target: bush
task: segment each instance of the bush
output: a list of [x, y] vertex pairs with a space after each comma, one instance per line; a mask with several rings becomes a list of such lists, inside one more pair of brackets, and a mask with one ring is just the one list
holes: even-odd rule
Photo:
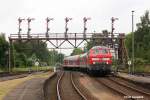
[[147, 63], [148, 61], [141, 58], [135, 58], [135, 63], [134, 61], [135, 65], [143, 65]]

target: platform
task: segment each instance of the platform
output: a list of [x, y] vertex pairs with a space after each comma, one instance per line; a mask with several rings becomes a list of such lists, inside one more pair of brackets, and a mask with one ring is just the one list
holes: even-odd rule
[[125, 73], [121, 73], [119, 72], [118, 71], [117, 76], [127, 79], [128, 79], [135, 82], [145, 84], [150, 84], [150, 77], [139, 76]]
[[15, 88], [10, 91], [4, 98], [4, 100], [44, 100], [44, 93], [43, 88], [44, 84], [48, 78], [52, 76], [54, 73], [50, 73], [52, 74], [48, 75], [48, 77], [40, 76], [36, 76], [36, 77], [26, 81], [19, 85]]

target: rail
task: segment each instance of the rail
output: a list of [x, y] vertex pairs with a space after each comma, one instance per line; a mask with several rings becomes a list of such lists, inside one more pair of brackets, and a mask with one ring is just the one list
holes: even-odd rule
[[[98, 79], [94, 79], [97, 81], [101, 84], [114, 91], [122, 95], [123, 96], [130, 96], [128, 95], [122, 91], [119, 90], [108, 85], [106, 81], [105, 83], [102, 79], [102, 81]], [[130, 98], [130, 100], [134, 100], [136, 99]]]
[[59, 79], [58, 78], [57, 87], [57, 96], [58, 100], [61, 100], [60, 89], [59, 91], [60, 83], [60, 82], [63, 76], [64, 76], [64, 72], [62, 72], [62, 73]]
[[82, 93], [79, 89], [80, 88], [76, 88], [78, 87], [76, 86], [72, 77], [72, 72], [71, 74], [71, 81], [73, 86], [77, 92], [83, 99], [83, 100], [87, 100], [87, 99]]
[[108, 79], [119, 85], [121, 85], [127, 88], [129, 88], [133, 90], [142, 94], [144, 94], [150, 96], [150, 93], [140, 90], [131, 86], [127, 85], [124, 84], [113, 79], [109, 79], [111, 78]]
[[[73, 87], [77, 93], [82, 99], [83, 100], [88, 100], [82, 93], [76, 85], [73, 79], [72, 73], [70, 73], [70, 75], [71, 83]], [[60, 93], [60, 84], [62, 83], [60, 83], [62, 79], [62, 77], [63, 77], [65, 72], [63, 72], [60, 76], [60, 77], [57, 82], [57, 98], [58, 100], [62, 100], [61, 94]]]

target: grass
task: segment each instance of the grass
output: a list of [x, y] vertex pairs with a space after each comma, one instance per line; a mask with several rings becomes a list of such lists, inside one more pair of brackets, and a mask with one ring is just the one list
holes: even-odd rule
[[[53, 67], [49, 66], [39, 67], [33, 66], [32, 68], [31, 66], [31, 70], [34, 71], [39, 71], [40, 69], [40, 71], [53, 70]], [[29, 67], [16, 67], [12, 69], [12, 72], [22, 72], [29, 71], [30, 68]], [[6, 69], [0, 69], [0, 72], [6, 72]]]
[[44, 73], [35, 75], [33, 75], [26, 77], [17, 79], [11, 80], [0, 82], [0, 100], [2, 100], [6, 94], [16, 87], [20, 84], [24, 82], [33, 78], [46, 78], [50, 76], [51, 74], [50, 73], [52, 72], [48, 72]]
[[2, 72], [4, 71], [0, 69], [0, 72]]
[[150, 66], [138, 65], [139, 66], [135, 66], [135, 72], [150, 72]]
[[0, 68], [0, 72], [6, 72], [8, 70], [5, 68]]
[[[134, 69], [135, 73], [139, 73], [137, 72], [141, 73], [139, 72], [143, 73], [142, 72], [148, 73], [146, 72], [150, 72], [150, 65], [135, 65]], [[124, 72], [128, 72], [129, 70], [130, 69], [126, 68], [122, 71]], [[131, 69], [132, 71], [132, 66], [130, 67]]]

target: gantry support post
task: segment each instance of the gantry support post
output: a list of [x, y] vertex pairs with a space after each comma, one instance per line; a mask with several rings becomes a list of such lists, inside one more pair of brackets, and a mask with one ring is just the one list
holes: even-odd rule
[[14, 54], [13, 50], [14, 52], [13, 47], [13, 40], [9, 39], [9, 71], [11, 74], [12, 69], [15, 65], [14, 56]]
[[77, 48], [76, 43], [77, 41], [76, 36], [76, 32], [75, 35], [75, 48]]
[[56, 36], [56, 48], [58, 48], [58, 44], [57, 33]]
[[119, 64], [121, 64], [126, 65], [128, 61], [128, 53], [126, 49], [125, 45], [124, 41], [125, 43], [123, 36], [124, 38], [124, 34], [120, 34], [119, 37], [119, 44], [118, 42], [119, 46], [118, 51], [118, 56]]
[[9, 39], [10, 44], [9, 42], [9, 66], [8, 70], [10, 74], [11, 70], [11, 49], [10, 51], [11, 47], [11, 44], [10, 46], [11, 42]]

